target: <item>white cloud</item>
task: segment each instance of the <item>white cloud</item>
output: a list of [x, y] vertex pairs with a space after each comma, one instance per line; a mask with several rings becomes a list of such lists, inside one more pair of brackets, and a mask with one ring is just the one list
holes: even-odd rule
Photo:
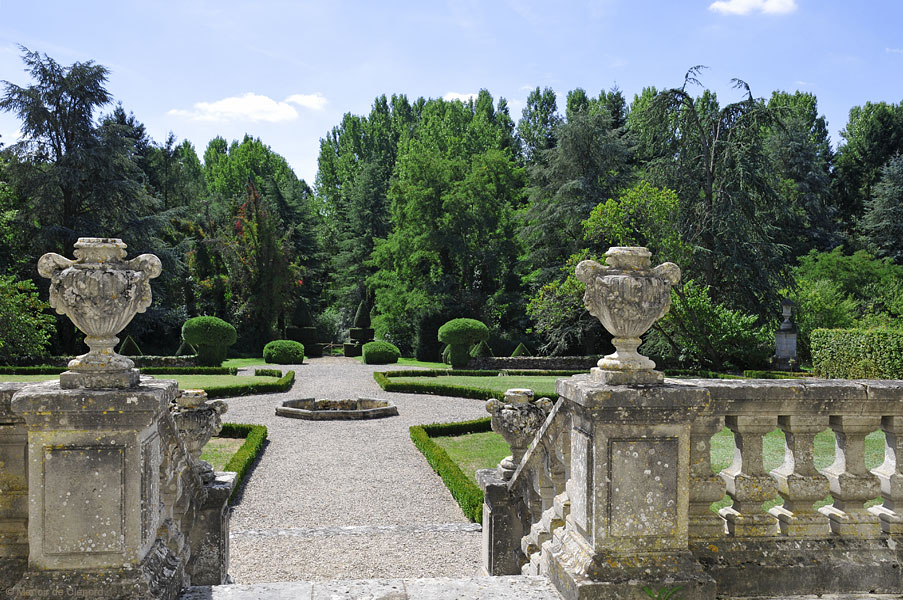
[[746, 15], [751, 13], [778, 14], [789, 14], [797, 9], [796, 0], [719, 0], [712, 3], [709, 7], [710, 10], [723, 14], [740, 15]]
[[475, 99], [479, 95], [476, 93], [467, 93], [447, 92], [442, 98], [447, 101], [458, 100], [465, 103], [470, 100]]
[[885, 49], [886, 53], [899, 54], [903, 54], [903, 48], [892, 48], [888, 47]]
[[286, 102], [294, 104], [313, 110], [323, 110], [327, 103], [327, 98], [319, 92], [314, 94], [293, 94], [286, 99]]
[[297, 119], [299, 115], [293, 104], [313, 110], [322, 110], [328, 101], [322, 94], [293, 94], [284, 101], [277, 101], [266, 96], [249, 92], [239, 96], [230, 97], [212, 102], [196, 102], [191, 110], [175, 109], [168, 111], [168, 115], [179, 116], [200, 121], [248, 121], [283, 122]]
[[167, 114], [203, 121], [231, 121], [240, 120], [278, 122], [294, 120], [298, 117], [298, 113], [292, 106], [285, 102], [278, 102], [266, 96], [249, 92], [241, 96], [231, 97], [212, 102], [199, 102], [193, 105], [193, 110], [172, 109]]
[[813, 85], [811, 84], [813, 83], [802, 80], [798, 80], [794, 83], [798, 86], [803, 87], [807, 87]]

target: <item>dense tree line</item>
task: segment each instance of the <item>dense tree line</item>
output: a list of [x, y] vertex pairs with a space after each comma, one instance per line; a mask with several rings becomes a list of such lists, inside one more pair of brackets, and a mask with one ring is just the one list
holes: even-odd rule
[[[114, 100], [106, 85], [107, 69], [91, 62], [62, 66], [46, 56], [26, 50], [23, 57], [32, 81], [27, 87], [4, 81], [0, 108], [20, 117], [24, 139], [0, 150], [0, 274], [7, 289], [18, 289], [31, 308], [46, 289], [33, 273], [37, 257], [48, 250], [70, 255], [77, 236], [123, 237], [132, 252], [155, 252], [165, 263], [152, 310], [136, 319], [129, 331], [149, 352], [172, 353], [179, 344], [178, 328], [188, 316], [216, 315], [238, 326], [237, 351], [254, 354], [288, 327], [316, 325], [324, 338], [339, 338], [362, 300], [371, 307], [378, 336], [423, 359], [438, 358], [437, 327], [453, 317], [478, 318], [490, 327], [494, 351], [505, 354], [522, 342], [541, 352], [567, 354], [604, 351], [607, 336], [582, 307], [582, 286], [573, 276], [573, 266], [584, 257], [600, 258], [610, 245], [647, 245], [657, 261], [674, 260], [685, 270], [672, 313], [649, 334], [648, 350], [664, 361], [715, 367], [751, 365], [765, 356], [782, 295], [797, 299], [802, 324], [898, 323], [903, 307], [888, 290], [902, 290], [901, 215], [903, 208], [903, 104], [870, 103], [854, 108], [835, 152], [814, 94], [776, 92], [758, 99], [744, 82], [736, 81], [737, 99], [726, 104], [700, 83], [701, 67], [690, 69], [681, 88], [646, 88], [629, 102], [617, 88], [593, 96], [579, 88], [566, 94], [564, 115], [551, 88], [532, 90], [521, 115], [512, 116], [506, 101], [483, 90], [468, 102], [380, 95], [368, 115], [348, 115], [320, 140], [319, 169], [313, 187], [296, 177], [285, 160], [257, 138], [211, 140], [200, 158], [194, 147], [170, 134], [163, 143], [150, 139], [140, 121]], [[42, 316], [32, 347], [51, 337], [51, 352], [78, 351], [77, 333], [63, 320], [50, 329]], [[879, 292], [863, 297], [863, 287], [851, 284], [849, 261], [881, 283]]]

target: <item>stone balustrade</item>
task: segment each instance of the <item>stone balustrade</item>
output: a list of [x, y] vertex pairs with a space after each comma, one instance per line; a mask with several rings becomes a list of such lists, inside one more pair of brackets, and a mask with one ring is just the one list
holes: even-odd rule
[[[507, 481], [501, 471], [480, 472], [486, 495], [484, 511], [484, 569], [491, 574], [538, 573], [548, 575], [566, 598], [640, 598], [644, 587], [679, 586], [681, 599], [856, 592], [900, 592], [903, 588], [903, 464], [896, 461], [903, 451], [903, 381], [774, 380], [667, 380], [661, 385], [611, 386], [580, 374], [557, 382], [558, 400]], [[711, 438], [725, 427], [733, 433], [735, 449], [733, 463], [717, 475], [711, 467]], [[785, 438], [784, 463], [769, 472], [763, 462], [763, 437], [778, 428]], [[830, 429], [835, 437], [834, 463], [820, 470], [815, 463], [815, 435]], [[870, 471], [865, 465], [865, 437], [882, 430], [886, 445], [884, 463]], [[731, 503], [716, 514], [710, 507], [726, 495]], [[816, 509], [830, 494], [831, 502]]]

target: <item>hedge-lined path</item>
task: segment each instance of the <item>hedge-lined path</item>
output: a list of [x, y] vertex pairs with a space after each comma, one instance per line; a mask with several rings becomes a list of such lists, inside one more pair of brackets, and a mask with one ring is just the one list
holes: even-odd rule
[[[479, 526], [470, 523], [444, 485], [409, 439], [410, 425], [467, 420], [488, 416], [481, 400], [383, 392], [373, 380], [372, 372], [404, 367], [363, 365], [356, 359], [326, 356], [295, 367], [297, 381], [290, 392], [228, 399], [229, 409], [224, 421], [267, 425], [269, 443], [236, 502], [231, 523], [231, 574], [237, 583], [338, 579], [448, 577], [472, 576], [479, 572], [481, 537]], [[288, 398], [309, 397], [340, 399], [364, 396], [389, 399], [398, 406], [399, 416], [366, 421], [308, 421], [275, 416], [275, 407]]]

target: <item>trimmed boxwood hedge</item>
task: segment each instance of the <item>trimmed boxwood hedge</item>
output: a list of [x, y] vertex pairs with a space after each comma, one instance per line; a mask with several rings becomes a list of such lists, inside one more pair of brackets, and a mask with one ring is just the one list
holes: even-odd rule
[[259, 454], [267, 437], [267, 427], [260, 425], [224, 423], [218, 437], [227, 438], [242, 438], [246, 440], [224, 467], [224, 471], [233, 472], [237, 474], [235, 486], [230, 496], [230, 502], [242, 485], [244, 476]]
[[254, 368], [254, 376], [267, 376], [281, 378], [283, 375], [282, 371], [278, 369], [266, 369]]
[[288, 370], [282, 377], [275, 381], [271, 382], [245, 383], [237, 383], [233, 385], [217, 387], [207, 391], [208, 398], [226, 397], [230, 397], [250, 395], [275, 392], [284, 392], [289, 390], [292, 386], [294, 382], [295, 374], [294, 370]]
[[489, 417], [472, 421], [414, 426], [409, 428], [411, 440], [424, 456], [432, 468], [441, 478], [467, 517], [473, 522], [482, 523], [483, 491], [468, 478], [442, 448], [430, 438], [445, 435], [459, 435], [487, 431], [491, 430]]
[[46, 375], [59, 374], [69, 369], [64, 367], [44, 366], [0, 366], [0, 375]]
[[903, 379], [903, 330], [889, 329], [815, 329], [810, 336], [810, 344], [814, 370], [818, 376], [830, 378], [852, 378]]

